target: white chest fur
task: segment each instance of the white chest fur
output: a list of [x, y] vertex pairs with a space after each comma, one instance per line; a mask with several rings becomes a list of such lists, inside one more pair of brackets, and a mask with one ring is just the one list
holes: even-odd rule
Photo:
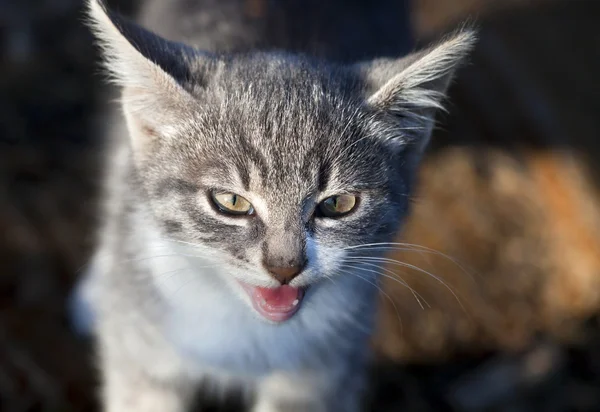
[[[248, 305], [237, 296], [222, 279], [214, 266], [190, 265], [184, 257], [163, 258], [161, 264], [154, 267], [157, 273], [172, 273], [155, 277], [157, 285], [165, 298], [169, 309], [165, 317], [165, 333], [190, 368], [191, 373], [205, 373], [208, 367], [228, 374], [260, 376], [276, 370], [283, 371], [330, 367], [356, 345], [363, 345], [369, 333], [370, 313], [374, 312], [374, 294], [370, 285], [355, 277], [347, 276], [313, 285], [307, 292], [301, 308], [293, 318], [281, 324], [271, 324], [258, 317]], [[173, 268], [182, 268], [175, 272]]]

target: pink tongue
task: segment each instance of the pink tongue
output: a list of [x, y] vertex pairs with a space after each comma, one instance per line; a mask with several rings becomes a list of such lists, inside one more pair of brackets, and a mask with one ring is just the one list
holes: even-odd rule
[[292, 306], [294, 301], [299, 298], [299, 289], [286, 285], [276, 288], [268, 288], [256, 287], [255, 290], [258, 296], [262, 298], [269, 306], [274, 307], [288, 307]]

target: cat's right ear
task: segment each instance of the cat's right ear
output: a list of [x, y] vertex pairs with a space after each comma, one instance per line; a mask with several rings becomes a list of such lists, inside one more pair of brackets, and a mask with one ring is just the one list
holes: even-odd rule
[[185, 114], [194, 100], [185, 87], [191, 83], [190, 61], [196, 69], [205, 61], [208, 68], [211, 57], [187, 46], [164, 39], [159, 36], [144, 29], [107, 9], [100, 0], [88, 0], [88, 13], [90, 25], [99, 43], [103, 53], [105, 66], [113, 83], [122, 88], [122, 103], [134, 148], [145, 152], [151, 144], [160, 139], [167, 139], [181, 116]]
[[464, 27], [434, 46], [399, 59], [378, 59], [355, 66], [366, 82], [366, 102], [373, 110], [385, 114], [394, 127], [388, 128], [381, 137], [408, 151], [416, 158], [420, 157], [428, 142], [434, 123], [436, 110], [443, 109], [442, 104], [449, 84], [457, 68], [463, 63], [476, 43], [476, 31]]

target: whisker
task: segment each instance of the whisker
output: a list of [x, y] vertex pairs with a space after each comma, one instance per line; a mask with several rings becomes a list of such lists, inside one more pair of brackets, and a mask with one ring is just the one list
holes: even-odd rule
[[[177, 252], [172, 250], [166, 245], [158, 244], [143, 248], [145, 249], [139, 254], [143, 255], [129, 259], [122, 259], [115, 262], [116, 264], [125, 263], [136, 262], [151, 259], [165, 257], [188, 257], [202, 259], [209, 259], [218, 258], [218, 256], [211, 256], [207, 253], [198, 254]], [[104, 253], [101, 255], [95, 255], [91, 257], [89, 261], [81, 266], [77, 271], [78, 272], [97, 262], [102, 262], [113, 259], [115, 257], [109, 253]], [[166, 248], [169, 253], [148, 256], [147, 252], [161, 250]], [[216, 262], [214, 266], [220, 266]]]
[[[179, 272], [187, 270], [189, 268], [180, 268], [168, 271], [156, 275], [156, 279], [159, 284], [163, 284], [176, 276]], [[165, 277], [165, 275], [169, 275]]]
[[176, 296], [180, 291], [189, 286], [195, 282], [197, 282], [199, 279], [197, 277], [193, 277], [192, 279], [186, 282], [184, 282], [174, 291], [173, 291], [171, 295], [166, 298], [170, 299], [175, 298], [175, 294]]
[[[442, 252], [422, 245], [406, 243], [392, 242], [382, 242], [378, 243], [374, 243], [348, 246], [342, 250], [358, 250], [362, 249], [373, 250], [388, 250], [411, 251], [416, 251], [420, 250], [426, 253], [438, 255], [450, 261], [456, 265], [466, 274], [473, 279], [474, 275], [472, 270], [468, 270], [460, 261]], [[479, 276], [476, 272], [475, 275]]]
[[164, 241], [176, 243], [197, 247], [202, 247], [205, 245], [189, 242], [188, 242], [176, 239], [161, 237], [160, 239]]
[[[365, 325], [360, 322], [359, 322], [351, 316], [347, 316], [347, 318], [353, 321], [355, 325], [369, 335], [371, 335], [371, 330], [365, 327]], [[334, 274], [324, 275], [323, 277], [330, 281], [333, 285], [336, 285], [336, 282], [334, 281], [337, 276], [335, 275], [340, 275], [339, 271], [338, 273]]]
[[463, 305], [458, 296], [449, 285], [445, 283], [442, 279], [435, 275], [417, 266], [404, 262], [399, 261], [392, 259], [387, 258], [367, 257], [354, 257], [350, 256], [345, 259], [350, 259], [358, 261], [361, 259], [373, 261], [378, 262], [383, 262], [404, 267], [410, 268], [420, 272], [426, 274], [436, 280], [444, 286], [454, 297], [457, 301], [463, 311], [467, 314], [467, 312]]
[[[143, 257], [124, 260], [117, 262], [120, 263], [127, 263], [138, 262], [153, 259], [159, 258], [176, 257], [183, 257], [200, 258], [204, 258], [204, 256], [187, 254], [176, 253], [172, 253], [170, 254], [164, 254], [160, 255], [148, 256]], [[216, 265], [211, 265], [214, 266], [218, 266], [218, 264], [214, 264]]]
[[[395, 303], [391, 297], [380, 287], [376, 284], [370, 281], [355, 273], [351, 272], [345, 272], [341, 274], [348, 274], [356, 277], [372, 285], [378, 289], [380, 293], [382, 293], [390, 302], [394, 308], [395, 311], [400, 325], [400, 331], [401, 337], [403, 334], [403, 322], [402, 322], [400, 314]], [[354, 269], [358, 269], [360, 268], [356, 268]]]
[[[376, 267], [379, 270], [368, 269], [347, 264], [347, 262], [343, 262], [346, 266], [354, 269], [362, 270], [366, 270], [377, 275], [380, 275], [386, 278], [390, 279], [399, 283], [408, 289], [418, 303], [422, 310], [425, 309], [421, 301], [424, 301], [427, 306], [431, 309], [431, 305], [427, 302], [423, 296], [416, 291], [403, 279], [399, 275], [394, 272], [390, 270], [368, 262], [359, 262], [359, 264], [364, 264]], [[386, 271], [395, 276], [386, 275], [385, 273], [381, 273], [380, 270]]]

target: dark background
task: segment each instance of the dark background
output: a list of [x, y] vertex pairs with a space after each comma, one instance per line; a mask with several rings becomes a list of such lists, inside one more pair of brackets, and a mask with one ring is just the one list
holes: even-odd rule
[[[95, 380], [89, 343], [73, 334], [66, 313], [67, 298], [88, 257], [93, 243], [99, 176], [98, 152], [104, 119], [98, 111], [106, 99], [91, 37], [82, 23], [81, 2], [76, 0], [0, 0], [0, 411], [87, 411], [95, 409]], [[599, 4], [594, 0], [532, 1], [419, 1], [412, 3], [414, 37], [425, 41], [464, 17], [481, 16], [482, 40], [472, 62], [452, 89], [453, 116], [446, 118], [431, 151], [450, 145], [494, 145], [502, 147], [525, 143], [534, 147], [561, 146], [585, 151], [589, 163], [597, 160], [600, 132], [600, 55]], [[600, 411], [600, 331], [595, 317], [582, 320], [586, 338], [576, 345], [564, 345], [543, 336], [531, 350], [517, 355], [494, 353], [460, 356], [432, 365], [395, 366], [383, 361], [374, 371], [373, 410]], [[111, 1], [125, 14], [135, 9], [131, 1]], [[566, 141], [559, 136], [566, 131], [571, 138]]]

